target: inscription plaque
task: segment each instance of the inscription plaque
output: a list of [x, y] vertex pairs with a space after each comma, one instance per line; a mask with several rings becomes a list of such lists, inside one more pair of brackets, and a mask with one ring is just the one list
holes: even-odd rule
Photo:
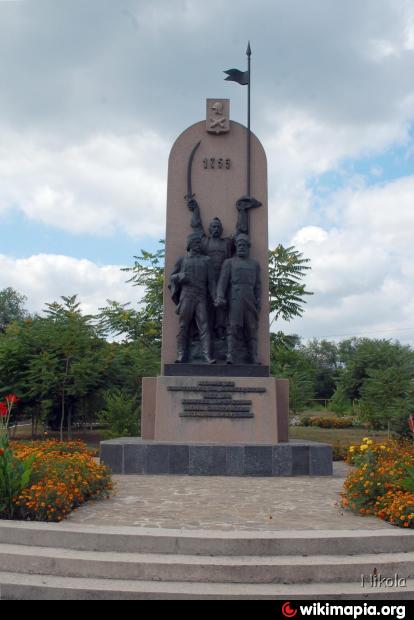
[[203, 417], [226, 418], [253, 418], [254, 414], [251, 409], [252, 401], [247, 399], [234, 399], [233, 395], [253, 393], [266, 393], [266, 388], [250, 387], [238, 387], [235, 382], [221, 381], [201, 381], [195, 386], [169, 386], [167, 391], [176, 392], [182, 392], [186, 393], [191, 392], [199, 394], [199, 398], [182, 398], [183, 411], [179, 415], [182, 417]]

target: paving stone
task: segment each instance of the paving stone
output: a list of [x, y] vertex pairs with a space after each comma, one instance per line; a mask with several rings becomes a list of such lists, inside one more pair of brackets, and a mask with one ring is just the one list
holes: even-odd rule
[[343, 463], [334, 463], [334, 476], [258, 477], [221, 477], [177, 475], [162, 476], [158, 475], [114, 476], [115, 492], [109, 500], [91, 501], [69, 517], [69, 522], [108, 525], [179, 529], [255, 530], [384, 529], [392, 527], [377, 518], [357, 516], [340, 508], [339, 500], [345, 477], [349, 471], [349, 467]]

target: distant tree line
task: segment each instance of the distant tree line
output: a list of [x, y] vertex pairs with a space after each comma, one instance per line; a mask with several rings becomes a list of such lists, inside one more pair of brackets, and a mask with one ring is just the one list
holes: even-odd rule
[[407, 421], [409, 415], [414, 414], [414, 350], [409, 346], [402, 345], [398, 342], [384, 339], [350, 338], [337, 343], [324, 340], [312, 340], [304, 345], [298, 336], [287, 336], [279, 332], [271, 335], [271, 362], [272, 374], [289, 378], [291, 394], [291, 409], [295, 412], [301, 411], [316, 400], [330, 399], [329, 408], [339, 414], [352, 414], [375, 429], [388, 429], [399, 434], [405, 434], [409, 432]]

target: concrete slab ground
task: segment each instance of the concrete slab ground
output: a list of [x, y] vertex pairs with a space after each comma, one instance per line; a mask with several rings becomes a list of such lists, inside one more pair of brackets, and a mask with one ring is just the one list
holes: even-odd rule
[[375, 517], [361, 517], [342, 510], [339, 505], [339, 495], [349, 468], [343, 463], [335, 463], [333, 477], [294, 477], [264, 478], [161, 476], [114, 476], [115, 492], [110, 500], [91, 502], [70, 516], [69, 523], [97, 525], [133, 526], [174, 529], [244, 530], [362, 530], [395, 529]]

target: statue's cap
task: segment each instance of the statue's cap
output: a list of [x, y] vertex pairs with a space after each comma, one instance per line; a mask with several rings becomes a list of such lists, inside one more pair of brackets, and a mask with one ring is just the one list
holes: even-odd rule
[[250, 246], [250, 239], [248, 235], [244, 233], [239, 233], [236, 237], [236, 244], [240, 241], [244, 241], [248, 243]]
[[202, 236], [200, 233], [194, 232], [187, 236], [187, 250], [191, 249], [190, 248], [190, 245], [193, 240], [196, 240], [201, 241], [202, 237]]

